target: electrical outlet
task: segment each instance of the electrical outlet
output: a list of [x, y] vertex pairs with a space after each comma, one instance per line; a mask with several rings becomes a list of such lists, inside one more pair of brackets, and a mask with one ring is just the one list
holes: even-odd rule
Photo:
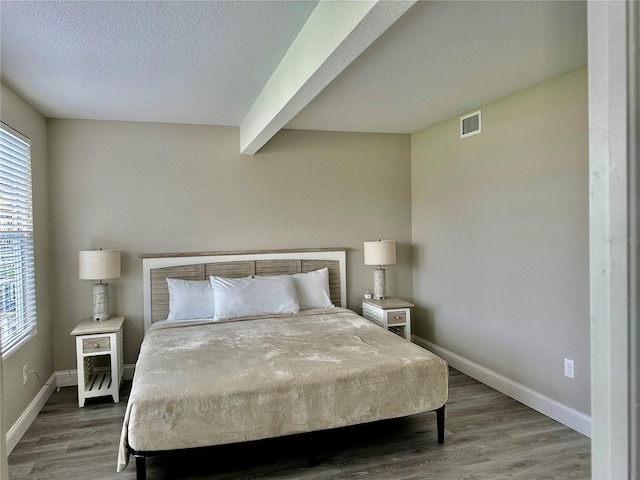
[[575, 378], [574, 361], [566, 358], [564, 360], [564, 375], [569, 378], [573, 379]]
[[23, 368], [23, 385], [27, 384], [28, 380], [28, 365], [24, 365]]

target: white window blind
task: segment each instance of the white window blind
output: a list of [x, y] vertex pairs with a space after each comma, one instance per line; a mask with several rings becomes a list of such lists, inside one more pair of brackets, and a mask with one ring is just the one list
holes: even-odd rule
[[36, 334], [37, 322], [36, 312], [32, 193], [30, 146], [29, 139], [2, 123], [0, 127], [0, 347], [3, 359], [7, 357]]

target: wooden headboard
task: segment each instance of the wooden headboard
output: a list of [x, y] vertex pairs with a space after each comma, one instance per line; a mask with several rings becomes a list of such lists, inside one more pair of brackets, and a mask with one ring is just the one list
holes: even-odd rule
[[346, 307], [346, 249], [336, 249], [271, 250], [265, 251], [215, 252], [158, 254], [144, 254], [140, 255], [143, 260], [143, 279], [145, 332], [154, 322], [166, 319], [169, 311], [169, 298], [166, 278], [176, 278], [188, 280], [204, 280], [213, 275], [232, 278], [245, 277], [251, 275], [282, 275], [308, 272], [327, 267], [329, 271], [330, 294], [333, 305]]

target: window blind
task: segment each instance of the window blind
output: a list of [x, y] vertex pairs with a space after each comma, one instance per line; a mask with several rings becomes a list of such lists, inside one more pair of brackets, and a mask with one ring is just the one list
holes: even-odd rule
[[3, 123], [0, 127], [0, 348], [3, 359], [8, 356], [36, 334], [37, 324], [36, 309], [32, 193], [30, 140]]

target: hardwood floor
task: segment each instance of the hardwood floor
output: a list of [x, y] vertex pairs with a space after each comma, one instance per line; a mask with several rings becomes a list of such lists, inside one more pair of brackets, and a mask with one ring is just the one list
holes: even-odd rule
[[[355, 478], [378, 479], [524, 479], [590, 479], [590, 439], [536, 412], [455, 370], [451, 370], [445, 444], [437, 445], [435, 412], [405, 418], [320, 433], [201, 450], [150, 458], [148, 462], [148, 480], [183, 479], [273, 479], [322, 480]], [[78, 409], [76, 387], [68, 387], [53, 395], [9, 458], [10, 480], [62, 479], [67, 480], [135, 480], [135, 464], [134, 459], [124, 473], [116, 473], [117, 446], [131, 383], [124, 383], [120, 404], [113, 404], [108, 398], [89, 400], [84, 408]], [[306, 466], [309, 442], [316, 444], [319, 464], [311, 469]]]

